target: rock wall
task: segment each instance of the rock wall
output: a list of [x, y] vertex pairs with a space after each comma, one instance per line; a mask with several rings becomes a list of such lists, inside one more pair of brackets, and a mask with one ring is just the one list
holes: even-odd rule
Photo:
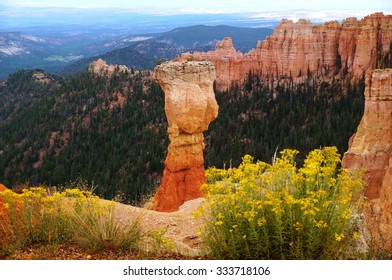
[[364, 114], [356, 132], [350, 141], [349, 150], [345, 153], [342, 163], [343, 167], [352, 170], [356, 168], [365, 170], [365, 174], [364, 178], [367, 184], [365, 191], [365, 195], [369, 202], [365, 215], [369, 229], [375, 239], [376, 246], [382, 246], [392, 249], [392, 69], [384, 69], [382, 70], [370, 70], [366, 72], [365, 105]]
[[165, 94], [165, 111], [169, 126], [168, 131], [170, 142], [166, 159], [164, 172], [161, 184], [154, 199], [154, 210], [167, 212], [176, 211], [185, 201], [204, 196], [200, 190], [201, 185], [206, 182], [203, 156], [204, 142], [203, 131], [207, 130], [210, 123], [217, 117], [218, 107], [213, 90], [213, 84], [216, 76], [214, 65], [210, 62], [170, 62], [159, 65], [155, 70], [155, 77]]
[[233, 82], [242, 82], [246, 79], [249, 72], [257, 73], [263, 77], [292, 77], [296, 79], [300, 79], [310, 73], [327, 77], [333, 75], [336, 70], [345, 71], [355, 76], [360, 76], [375, 64], [377, 52], [388, 52], [392, 41], [392, 15], [385, 15], [381, 13], [376, 13], [359, 20], [352, 18], [347, 18], [340, 24], [336, 21], [329, 22], [319, 25], [313, 25], [310, 21], [302, 19], [295, 23], [291, 20], [284, 19], [276, 27], [271, 35], [263, 41], [259, 41], [256, 48], [245, 54], [236, 51], [233, 46], [231, 38], [226, 38], [222, 41], [217, 43], [216, 50], [204, 53], [196, 52], [192, 54], [186, 53], [179, 58], [180, 61], [192, 59], [199, 60], [209, 60], [214, 63], [217, 73], [217, 89], [222, 90], [227, 90]]

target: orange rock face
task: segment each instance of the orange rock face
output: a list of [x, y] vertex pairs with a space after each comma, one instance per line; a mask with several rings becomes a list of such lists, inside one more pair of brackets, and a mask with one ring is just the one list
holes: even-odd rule
[[392, 15], [384, 15], [380, 13], [375, 13], [359, 21], [355, 18], [348, 18], [340, 24], [336, 21], [325, 23], [321, 25], [313, 25], [310, 21], [302, 19], [295, 23], [290, 20], [282, 20], [270, 36], [263, 41], [259, 41], [257, 47], [245, 54], [235, 51], [230, 38], [226, 38], [222, 41], [217, 43], [216, 50], [204, 53], [199, 52], [183, 54], [179, 59], [180, 61], [192, 58], [196, 60], [209, 60], [213, 62], [216, 68], [217, 76], [217, 90], [227, 90], [233, 82], [242, 82], [246, 79], [249, 72], [256, 73], [265, 78], [290, 77], [301, 80], [309, 73], [316, 74], [321, 77], [328, 77], [334, 74], [337, 69], [342, 69], [355, 76], [360, 76], [375, 64], [377, 51], [388, 51], [392, 40]]
[[212, 62], [169, 62], [158, 66], [155, 70], [156, 79], [165, 94], [165, 111], [169, 126], [168, 131], [170, 142], [165, 163], [165, 168], [161, 184], [154, 199], [154, 210], [167, 212], [176, 211], [185, 201], [204, 196], [200, 190], [201, 185], [206, 182], [203, 156], [204, 142], [203, 131], [207, 130], [210, 123], [217, 117], [218, 107], [213, 90], [213, 83], [215, 79], [215, 70]]
[[[392, 139], [392, 69], [385, 69], [381, 70], [369, 70], [366, 74], [365, 105], [364, 115], [358, 127], [356, 134], [352, 137], [349, 149], [344, 155], [342, 165], [351, 170], [357, 168], [365, 170], [365, 180], [367, 184], [365, 191], [365, 196], [369, 199], [370, 203], [369, 207], [366, 212], [366, 220], [370, 231], [375, 240], [377, 246], [385, 246], [392, 249]], [[382, 244], [384, 239], [387, 244]]]

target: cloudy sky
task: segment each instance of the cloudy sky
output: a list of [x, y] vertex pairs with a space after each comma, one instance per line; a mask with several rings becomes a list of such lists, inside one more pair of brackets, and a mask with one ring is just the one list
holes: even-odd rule
[[65, 24], [86, 24], [95, 25], [104, 24], [105, 26], [122, 24], [136, 28], [141, 27], [137, 32], [156, 32], [152, 28], [160, 29], [157, 31], [168, 30], [180, 26], [186, 26], [198, 24], [214, 25], [221, 24], [243, 27], [267, 27], [271, 28], [278, 22], [284, 18], [296, 21], [301, 18], [309, 19], [314, 23], [320, 23], [335, 20], [342, 20], [348, 17], [356, 17], [360, 19], [375, 12], [384, 12], [384, 14], [392, 14], [392, 0], [386, 0], [261, 0], [136, 0], [0, 0], [0, 31], [18, 30], [23, 26]]
[[0, 3], [7, 6], [20, 7], [61, 7], [84, 8], [121, 8], [144, 11], [145, 12], [167, 12], [174, 11], [188, 13], [200, 12], [219, 13], [246, 12], [280, 11], [304, 9], [311, 10], [347, 10], [374, 11], [384, 11], [388, 12], [392, 10], [392, 1], [384, 0], [322, 0], [263, 0], [195, 0], [188, 1], [182, 0], [89, 0], [0, 0]]

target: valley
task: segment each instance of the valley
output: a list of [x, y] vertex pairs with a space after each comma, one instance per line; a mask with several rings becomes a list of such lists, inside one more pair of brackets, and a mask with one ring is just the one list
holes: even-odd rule
[[[67, 203], [88, 220], [91, 213], [111, 213], [111, 220], [133, 227], [132, 213], [147, 213], [141, 224], [153, 242], [173, 242], [195, 253], [183, 257], [201, 258], [199, 245], [210, 251], [208, 257], [227, 259], [305, 259], [376, 258], [390, 257], [391, 239], [391, 218], [390, 118], [392, 51], [392, 15], [375, 11], [362, 17], [329, 18], [326, 13], [310, 13], [323, 21], [295, 17], [301, 11], [293, 11], [291, 18], [278, 18], [272, 11], [267, 19], [256, 13], [219, 13], [175, 14], [97, 9], [93, 15], [70, 8], [58, 13], [63, 17], [48, 16], [53, 10], [35, 8], [48, 18], [41, 25], [39, 12], [24, 20], [10, 15], [17, 12], [24, 16], [28, 11], [16, 8], [5, 13], [0, 4], [0, 15], [6, 15], [7, 22], [0, 28], [0, 206], [2, 224], [0, 244], [13, 245], [8, 240], [26, 240], [26, 245], [53, 237], [44, 230], [35, 236], [35, 226], [25, 239], [13, 234], [13, 228], [31, 229], [17, 224], [24, 217], [19, 210], [29, 206], [33, 198], [39, 199], [31, 206], [50, 216], [55, 206], [65, 233], [74, 235], [78, 227], [66, 232], [68, 222], [75, 219], [59, 201]], [[199, 234], [191, 218], [196, 209], [204, 225]], [[6, 250], [0, 249], [1, 256], [14, 256]], [[53, 226], [42, 218], [37, 224]], [[184, 205], [194, 205], [184, 212]], [[127, 256], [140, 257], [133, 253]]]
[[[28, 184], [65, 185], [80, 182], [94, 186], [98, 194], [109, 199], [121, 194], [127, 203], [137, 203], [156, 190], [160, 182], [168, 139], [165, 133], [167, 125], [164, 115], [164, 95], [155, 82], [153, 69], [158, 58], [171, 59], [179, 56], [183, 51], [188, 50], [187, 54], [180, 56], [180, 60], [193, 59], [212, 60], [217, 70], [216, 95], [220, 109], [220, 117], [212, 123], [205, 135], [205, 166], [215, 166], [238, 165], [244, 154], [250, 154], [263, 161], [270, 162], [277, 150], [284, 148], [294, 148], [302, 152], [298, 158], [300, 164], [309, 151], [320, 146], [337, 146], [341, 155], [348, 149], [348, 140], [355, 131], [363, 112], [364, 102], [364, 77], [349, 63], [357, 54], [336, 54], [342, 59], [341, 63], [328, 52], [324, 64], [317, 68], [310, 55], [306, 57], [310, 68], [305, 72], [298, 63], [288, 64], [291, 68], [279, 74], [272, 68], [275, 64], [263, 58], [270, 51], [282, 66], [287, 59], [294, 61], [286, 50], [273, 47], [263, 50], [262, 46], [269, 42], [279, 45], [293, 44], [291, 50], [298, 56], [307, 51], [303, 42], [328, 30], [345, 38], [357, 33], [369, 32], [375, 36], [382, 33], [371, 33], [369, 28], [356, 29], [344, 27], [354, 20], [344, 20], [343, 25], [344, 34], [334, 23], [313, 26], [305, 21], [294, 24], [284, 20], [265, 41], [258, 39], [269, 34], [269, 29], [236, 28], [224, 26], [197, 26], [175, 29], [166, 33], [125, 37], [108, 45], [117, 46], [122, 42], [134, 44], [91, 58], [86, 58], [69, 67], [68, 76], [54, 75], [42, 70], [20, 70], [10, 75], [0, 88], [1, 119], [0, 128], [0, 181], [8, 186]], [[386, 24], [380, 30], [384, 33], [382, 42], [375, 39], [381, 51], [373, 53], [370, 48], [362, 59], [364, 67], [370, 67], [365, 58], [384, 68], [390, 67], [392, 61]], [[7, 34], [33, 44], [41, 44], [45, 40], [20, 34]], [[364, 22], [387, 22], [388, 18], [381, 14], [366, 17]], [[341, 39], [338, 47], [333, 41], [327, 49], [343, 50], [345, 40]], [[104, 59], [92, 69], [86, 69], [98, 56]], [[252, 49], [252, 38], [259, 40], [258, 47]], [[60, 56], [47, 56], [55, 60], [68, 60]], [[216, 39], [229, 34], [234, 38], [225, 37], [221, 42]], [[244, 50], [245, 54], [235, 49], [233, 43]], [[107, 69], [99, 70], [100, 67], [111, 67], [110, 76]], [[217, 50], [209, 51], [214, 42]], [[365, 26], [361, 21], [353, 21], [360, 26]], [[294, 34], [283, 38], [278, 34]], [[309, 35], [312, 29], [316, 35]], [[288, 75], [293, 70], [294, 77]], [[256, 57], [250, 62], [249, 57]]]
[[93, 61], [100, 57], [112, 64], [124, 64], [129, 67], [141, 70], [153, 69], [155, 61], [160, 59], [169, 60], [189, 51], [205, 51], [212, 50], [217, 42], [227, 36], [233, 36], [233, 40], [240, 50], [247, 51], [254, 47], [259, 39], [263, 39], [272, 32], [272, 28], [248, 28], [244, 27], [197, 25], [193, 26], [177, 28], [166, 32], [137, 34], [129, 35], [126, 31], [107, 28], [102, 30], [91, 27], [84, 30], [74, 31], [72, 27], [54, 32], [45, 28], [37, 28], [32, 33], [16, 32], [0, 32], [0, 80], [6, 79], [9, 74], [22, 69], [41, 69], [53, 74], [68, 74], [82, 71]]

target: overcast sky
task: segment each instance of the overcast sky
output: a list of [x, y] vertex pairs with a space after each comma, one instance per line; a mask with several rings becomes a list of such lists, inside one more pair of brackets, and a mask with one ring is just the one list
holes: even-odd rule
[[227, 12], [247, 12], [296, 10], [300, 9], [317, 10], [351, 10], [374, 11], [384, 11], [388, 12], [392, 10], [392, 1], [388, 0], [369, 0], [365, 1], [361, 0], [288, 0], [192, 0], [190, 1], [180, 0], [89, 0], [0, 0], [0, 3], [7, 6], [30, 7], [61, 7], [84, 8], [122, 8], [154, 12], [166, 12], [170, 11], [185, 12], [210, 12], [214, 13]]
[[[276, 23], [284, 18], [296, 21], [301, 18], [308, 19], [315, 23], [319, 23], [336, 20], [340, 21], [348, 17], [356, 17], [360, 19], [375, 12], [384, 12], [384, 14], [392, 14], [392, 0], [266, 0], [142, 0], [0, 0], [0, 31], [19, 30], [21, 26], [29, 26], [47, 24], [51, 25], [68, 23], [97, 25], [101, 23], [107, 26], [111, 23], [121, 22], [129, 26], [149, 26], [168, 30], [175, 27], [199, 24], [213, 25], [222, 24], [243, 27], [273, 27], [271, 23]], [[129, 14], [136, 14], [149, 17], [147, 18], [137, 18]], [[190, 13], [199, 17], [189, 17]], [[66, 8], [79, 8], [78, 10]], [[180, 21], [177, 16], [182, 16]]]

